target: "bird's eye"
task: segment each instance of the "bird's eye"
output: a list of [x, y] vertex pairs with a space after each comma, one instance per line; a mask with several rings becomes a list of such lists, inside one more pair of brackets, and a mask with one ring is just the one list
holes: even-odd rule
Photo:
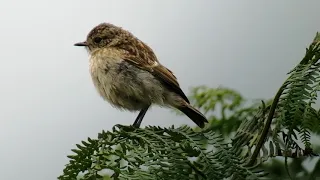
[[97, 37], [96, 37], [92, 40], [96, 43], [100, 43], [102, 39], [103, 38]]

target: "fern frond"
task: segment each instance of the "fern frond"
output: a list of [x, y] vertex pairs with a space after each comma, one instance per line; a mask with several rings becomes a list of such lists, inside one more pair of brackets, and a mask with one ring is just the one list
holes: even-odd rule
[[[102, 171], [107, 169], [113, 173], [109, 174], [115, 179], [213, 179], [222, 179], [228, 177], [232, 177], [235, 179], [241, 179], [249, 177], [256, 178], [262, 175], [261, 172], [254, 173], [250, 168], [244, 167], [244, 163], [229, 145], [225, 143], [223, 138], [211, 131], [196, 132], [189, 127], [183, 126], [176, 129], [174, 128], [147, 127], [144, 129], [139, 129], [128, 126], [116, 125], [111, 132], [103, 132], [99, 134], [98, 139], [92, 140], [92, 144], [85, 142], [86, 146], [77, 145], [78, 149], [73, 151], [77, 154], [68, 157], [72, 158], [59, 179], [64, 180], [69, 180], [76, 179], [80, 172], [84, 174], [82, 179], [100, 179], [104, 176]], [[204, 138], [212, 148], [203, 148], [203, 142]]]
[[294, 147], [289, 144], [295, 144], [293, 139], [297, 140], [297, 136], [296, 132], [298, 132], [306, 148], [310, 148], [310, 132], [313, 126], [317, 126], [320, 122], [311, 121], [314, 119], [318, 119], [317, 116], [316, 111], [312, 108], [312, 104], [314, 104], [317, 97], [317, 93], [320, 89], [320, 61], [319, 63], [320, 55], [320, 48], [319, 35], [318, 33], [312, 44], [307, 49], [306, 54], [302, 61], [291, 71], [289, 73], [290, 76], [284, 84], [283, 88], [283, 92], [280, 98], [278, 105], [278, 110], [281, 114], [276, 120], [278, 125], [288, 130], [285, 141], [289, 145], [285, 147]]
[[[246, 152], [241, 152], [248, 161], [248, 165], [258, 164], [265, 161], [270, 157], [279, 156], [294, 157], [313, 154], [310, 144], [310, 134], [314, 126], [318, 127], [320, 123], [320, 117], [318, 112], [311, 106], [314, 104], [317, 97], [317, 93], [320, 89], [320, 40], [320, 35], [318, 32], [316, 37], [307, 50], [304, 58], [294, 69], [289, 72], [289, 77], [284, 83], [273, 100], [272, 104], [266, 107], [263, 103], [260, 109], [252, 119], [245, 120], [240, 126], [234, 139], [233, 140], [233, 147], [235, 148], [243, 146], [247, 149]], [[305, 149], [301, 148], [298, 144], [298, 139], [301, 139], [305, 146]]]

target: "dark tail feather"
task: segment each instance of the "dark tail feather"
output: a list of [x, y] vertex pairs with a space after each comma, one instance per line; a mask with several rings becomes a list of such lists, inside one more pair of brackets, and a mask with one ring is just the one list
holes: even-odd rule
[[196, 109], [190, 105], [188, 104], [187, 106], [179, 107], [178, 109], [191, 119], [191, 120], [201, 128], [204, 128], [206, 122], [207, 124], [208, 122], [205, 116], [200, 112]]

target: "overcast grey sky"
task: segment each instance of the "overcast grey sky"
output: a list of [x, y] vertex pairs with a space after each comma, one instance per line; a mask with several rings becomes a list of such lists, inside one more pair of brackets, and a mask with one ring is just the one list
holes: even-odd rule
[[[137, 114], [118, 111], [102, 100], [94, 88], [89, 73], [87, 52], [82, 48], [72, 46], [76, 42], [83, 41], [91, 28], [102, 22], [111, 22], [130, 31], [153, 48], [160, 61], [175, 73], [183, 89], [187, 94], [190, 87], [200, 85], [207, 85], [213, 87], [224, 86], [236, 89], [248, 98], [271, 98], [285, 78], [287, 73], [303, 56], [306, 47], [320, 28], [319, 13], [320, 1], [258, 1], [190, 0], [141, 0], [137, 1], [123, 0], [72, 1], [56, 0], [31, 0], [25, 1], [1, 0], [0, 7], [0, 44], [1, 48], [0, 59], [1, 63], [0, 70], [1, 94], [0, 109], [0, 168], [1, 180], [14, 180], [18, 179], [31, 180], [53, 180], [59, 175], [67, 162], [66, 156], [77, 143], [89, 136], [94, 137], [103, 129], [108, 130], [115, 124], [131, 124]], [[187, 124], [194, 125], [186, 116], [177, 117], [167, 109], [153, 108], [145, 117], [142, 125], [148, 124], [165, 126]]]

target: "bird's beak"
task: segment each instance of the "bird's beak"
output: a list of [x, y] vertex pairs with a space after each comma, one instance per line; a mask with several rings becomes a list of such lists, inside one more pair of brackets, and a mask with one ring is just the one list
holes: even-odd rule
[[83, 42], [75, 43], [74, 46], [88, 46], [86, 41]]

